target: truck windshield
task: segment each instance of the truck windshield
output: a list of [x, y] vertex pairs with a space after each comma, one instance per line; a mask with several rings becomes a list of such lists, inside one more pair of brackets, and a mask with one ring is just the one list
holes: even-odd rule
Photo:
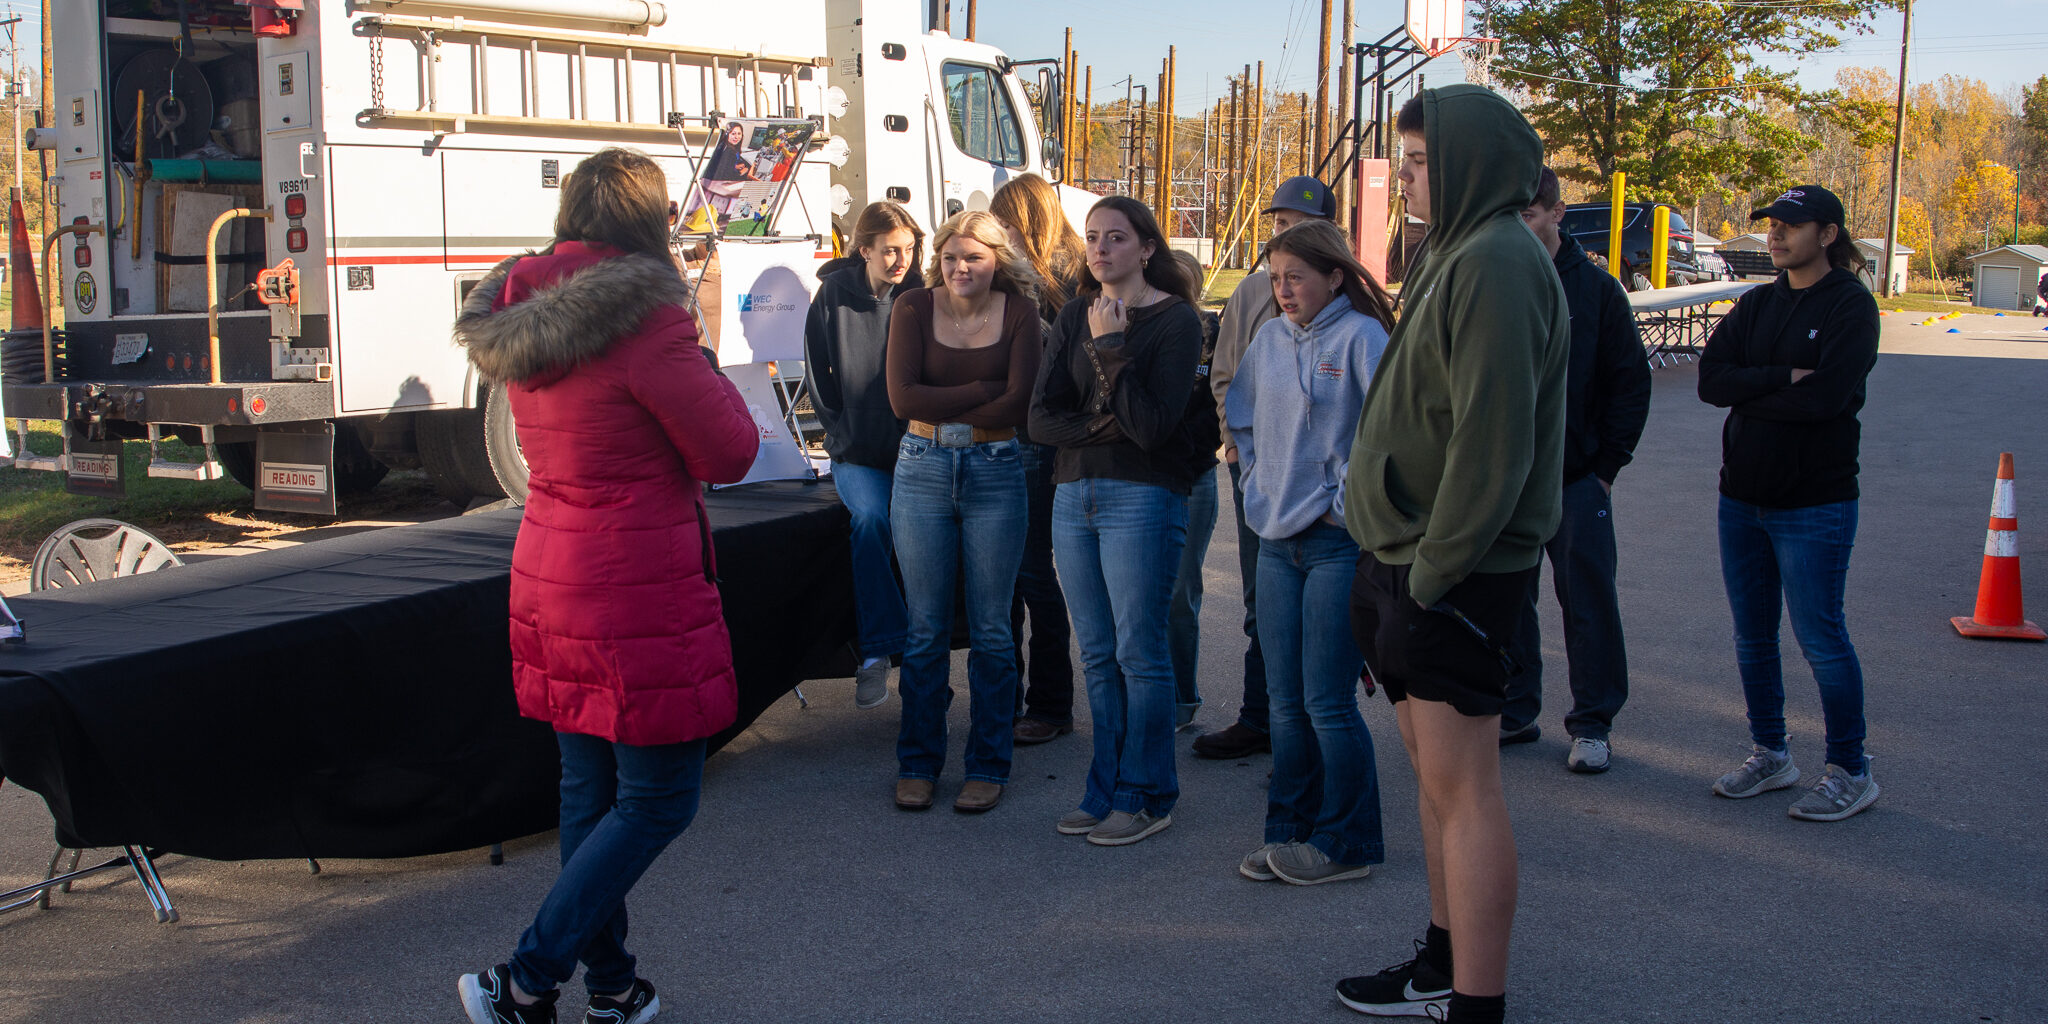
[[993, 68], [947, 62], [943, 67], [944, 86], [951, 133], [956, 146], [965, 154], [1003, 167], [1020, 167], [1025, 165], [1023, 140], [1014, 110]]
[[[1604, 206], [1568, 210], [1560, 226], [1563, 232], [1576, 235], [1607, 231], [1610, 227], [1611, 208]], [[1644, 212], [1638, 207], [1625, 207], [1623, 212], [1624, 218], [1624, 228], [1633, 227]]]

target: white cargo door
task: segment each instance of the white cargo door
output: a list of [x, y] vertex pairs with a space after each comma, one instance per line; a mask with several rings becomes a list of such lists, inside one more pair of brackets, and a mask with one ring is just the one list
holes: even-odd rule
[[[103, 61], [100, 3], [61, 3], [52, 5], [52, 65], [57, 140], [53, 190], [56, 196], [55, 226], [80, 220], [110, 229], [108, 178], [105, 160], [108, 126], [106, 99], [103, 92]], [[67, 316], [81, 320], [102, 320], [111, 316], [111, 284], [103, 278], [108, 263], [106, 238], [103, 233], [82, 241], [91, 256], [83, 261], [75, 255], [80, 243], [71, 239], [57, 247], [59, 289]]]
[[459, 285], [444, 264], [441, 154], [424, 154], [419, 146], [385, 147], [332, 145], [325, 147], [331, 209], [328, 274], [330, 329], [342, 411], [349, 413], [443, 406], [461, 408], [475, 403], [465, 392], [468, 369], [465, 354], [450, 339]]
[[1978, 305], [1986, 308], [2016, 310], [2020, 309], [2020, 267], [1980, 265], [1977, 287]]
[[938, 117], [942, 120], [935, 142], [943, 151], [940, 163], [945, 177], [940, 218], [965, 210], [986, 210], [996, 189], [1010, 177], [1028, 170], [1026, 140], [1020, 113], [1007, 88], [1007, 77], [990, 65], [951, 59], [941, 62]]

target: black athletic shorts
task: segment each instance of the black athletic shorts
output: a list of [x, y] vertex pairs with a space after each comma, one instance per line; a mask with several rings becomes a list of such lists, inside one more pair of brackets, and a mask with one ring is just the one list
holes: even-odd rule
[[[1474, 717], [1497, 716], [1502, 712], [1509, 672], [1499, 653], [1449, 614], [1420, 607], [1407, 590], [1412, 566], [1383, 564], [1368, 551], [1358, 558], [1350, 599], [1350, 617], [1354, 637], [1376, 680], [1393, 703], [1412, 698], [1449, 704], [1463, 715]], [[1500, 645], [1511, 651], [1537, 568], [1498, 574], [1473, 573], [1452, 588], [1443, 600], [1489, 634]]]

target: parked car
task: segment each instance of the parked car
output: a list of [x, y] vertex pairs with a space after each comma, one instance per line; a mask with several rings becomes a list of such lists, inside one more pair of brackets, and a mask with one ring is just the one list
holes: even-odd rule
[[[1648, 277], [1651, 263], [1651, 234], [1656, 203], [1625, 203], [1623, 207], [1622, 258], [1630, 274], [1621, 277], [1626, 287], [1634, 275]], [[1583, 203], [1569, 205], [1560, 228], [1577, 239], [1589, 254], [1607, 255], [1612, 206], [1606, 203]], [[1668, 246], [1668, 283], [1675, 285], [1702, 278], [1690, 227], [1677, 211], [1673, 210], [1670, 215]]]
[[1697, 249], [1695, 253], [1700, 280], [1718, 281], [1732, 279], [1729, 264], [1716, 252]]

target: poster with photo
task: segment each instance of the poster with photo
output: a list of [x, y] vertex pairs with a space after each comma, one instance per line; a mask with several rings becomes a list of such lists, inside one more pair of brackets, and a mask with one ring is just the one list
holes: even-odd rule
[[686, 192], [676, 229], [677, 236], [721, 234], [739, 236], [772, 235], [771, 221], [796, 175], [796, 169], [817, 127], [810, 120], [738, 118], [724, 121], [715, 132], [707, 153]]

